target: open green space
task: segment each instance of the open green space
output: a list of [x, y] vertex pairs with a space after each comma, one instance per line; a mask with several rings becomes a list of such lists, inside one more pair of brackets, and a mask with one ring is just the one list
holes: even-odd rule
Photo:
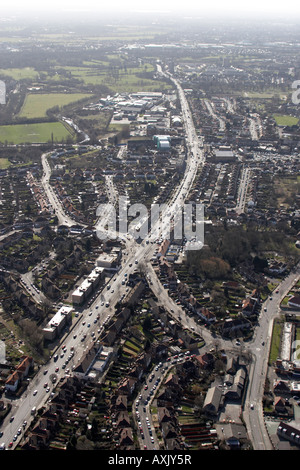
[[37, 78], [38, 74], [38, 72], [32, 67], [25, 67], [23, 68], [14, 68], [0, 69], [0, 76], [8, 76], [14, 79], [15, 80], [29, 79], [33, 79]]
[[47, 110], [56, 106], [62, 107], [71, 103], [74, 103], [92, 95], [88, 94], [75, 93], [70, 94], [66, 93], [58, 93], [42, 94], [38, 93], [34, 94], [32, 93], [27, 94], [23, 105], [18, 117], [30, 118], [38, 118], [45, 117]]
[[273, 116], [278, 126], [290, 126], [297, 125], [299, 121], [299, 119], [295, 117], [288, 115], [282, 115], [276, 114]]
[[140, 74], [151, 72], [154, 70], [153, 65], [147, 63], [140, 67], [126, 67], [120, 62], [117, 66], [113, 65], [111, 66], [103, 63], [99, 64], [99, 67], [74, 67], [70, 66], [62, 67], [60, 66], [55, 69], [59, 72], [63, 68], [66, 72], [71, 73], [72, 77], [83, 81], [85, 85], [103, 85], [108, 87], [115, 93], [142, 91], [155, 91], [170, 88], [170, 86], [163, 82], [142, 76]]
[[269, 360], [269, 365], [273, 364], [280, 355], [281, 339], [282, 332], [283, 326], [283, 321], [276, 319], [275, 320], [273, 325], [273, 329], [272, 338], [270, 351]]
[[0, 158], [0, 169], [5, 169], [9, 167], [10, 165], [10, 163], [8, 159], [6, 158]]
[[52, 140], [52, 133], [54, 142], [60, 142], [69, 138], [73, 138], [71, 131], [66, 128], [61, 122], [53, 122], [51, 123], [21, 124], [0, 126], [0, 142], [11, 144], [34, 143], [44, 143]]

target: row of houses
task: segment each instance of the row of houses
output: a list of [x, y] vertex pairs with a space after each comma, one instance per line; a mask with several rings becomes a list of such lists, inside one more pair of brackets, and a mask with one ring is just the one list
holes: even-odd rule
[[247, 372], [245, 367], [241, 366], [232, 358], [227, 362], [226, 374], [224, 378], [224, 387], [213, 386], [208, 389], [203, 406], [203, 411], [208, 415], [216, 418], [224, 405], [226, 400], [235, 401], [241, 400], [242, 396], [244, 392], [247, 378]]
[[32, 357], [26, 356], [22, 356], [21, 359], [20, 357], [21, 361], [20, 363], [14, 371], [8, 378], [5, 383], [5, 391], [15, 393], [23, 380], [28, 376], [29, 372], [33, 369], [34, 365], [34, 361]]

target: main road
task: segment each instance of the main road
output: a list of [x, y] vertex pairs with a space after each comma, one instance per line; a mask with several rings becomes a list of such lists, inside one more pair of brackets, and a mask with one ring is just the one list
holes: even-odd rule
[[249, 385], [245, 402], [244, 416], [249, 434], [255, 450], [272, 450], [272, 445], [265, 426], [262, 405], [265, 381], [268, 373], [268, 360], [272, 337], [273, 322], [276, 317], [280, 315], [280, 302], [298, 280], [300, 276], [300, 263], [292, 271], [280, 284], [273, 295], [264, 302], [254, 334], [251, 342], [248, 346], [252, 356], [252, 360], [249, 373]]
[[[13, 449], [23, 432], [23, 423], [30, 423], [32, 408], [44, 406], [53, 388], [52, 379], [54, 373], [57, 380], [64, 376], [67, 369], [65, 357], [72, 349], [74, 353], [69, 360], [68, 369], [73, 367], [84, 354], [84, 349], [88, 347], [107, 319], [109, 315], [113, 315], [115, 305], [120, 299], [120, 293], [125, 294], [127, 288], [124, 282], [139, 263], [149, 263], [154, 254], [156, 248], [152, 242], [153, 232], [158, 233], [160, 237], [163, 229], [159, 220], [151, 228], [145, 240], [141, 244], [137, 244], [133, 237], [124, 234], [127, 246], [127, 256], [124, 260], [121, 268], [111, 280], [109, 289], [105, 287], [91, 306], [82, 310], [72, 330], [64, 340], [64, 348], [58, 351], [59, 358], [55, 361], [52, 357], [46, 366], [41, 367], [23, 395], [19, 400], [12, 400], [12, 411], [6, 418], [2, 426], [4, 433], [1, 441], [7, 445], [13, 441]], [[184, 93], [179, 83], [174, 79], [174, 83], [177, 87], [181, 103], [183, 115], [186, 127], [186, 135], [188, 151], [186, 170], [181, 183], [174, 195], [164, 209], [162, 220], [172, 211], [180, 210], [191, 187], [199, 165], [203, 161], [203, 157], [190, 112]], [[41, 157], [44, 173], [42, 179], [43, 186], [50, 202], [54, 208], [60, 224], [72, 225], [74, 221], [65, 213], [64, 208], [49, 184], [51, 172], [46, 153]]]

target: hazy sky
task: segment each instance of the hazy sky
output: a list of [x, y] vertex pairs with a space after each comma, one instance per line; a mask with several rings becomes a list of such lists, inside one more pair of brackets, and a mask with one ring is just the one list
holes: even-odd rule
[[281, 14], [285, 15], [297, 16], [300, 12], [300, 2], [293, 0], [277, 1], [253, 0], [249, 0], [245, 2], [241, 0], [227, 0], [223, 1], [219, 0], [180, 0], [108, 0], [107, 2], [92, 0], [52, 0], [44, 2], [41, 0], [8, 0], [1, 6], [1, 10], [15, 10], [16, 12], [22, 10], [32, 10], [36, 11], [47, 10], [56, 11], [67, 10], [80, 11], [95, 10], [99, 11], [103, 10], [114, 10], [118, 11], [123, 10], [157, 11], [164, 10], [176, 11], [183, 10], [187, 13], [192, 10], [198, 10], [200, 13], [208, 11], [234, 13], [258, 13], [266, 15]]

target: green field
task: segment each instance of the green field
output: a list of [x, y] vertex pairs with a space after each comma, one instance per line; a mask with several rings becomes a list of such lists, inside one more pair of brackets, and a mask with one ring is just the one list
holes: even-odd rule
[[64, 106], [78, 101], [85, 98], [93, 95], [88, 94], [84, 94], [78, 93], [70, 94], [64, 93], [42, 94], [38, 94], [29, 93], [26, 97], [23, 105], [18, 117], [29, 118], [40, 118], [46, 116], [46, 111], [51, 108], [55, 106], [63, 107]]
[[8, 76], [16, 80], [29, 79], [34, 79], [38, 77], [38, 73], [34, 68], [30, 67], [26, 67], [22, 68], [16, 68], [0, 69], [0, 76]]
[[280, 115], [276, 114], [273, 116], [278, 126], [290, 126], [297, 125], [299, 121], [299, 119], [295, 117], [288, 115]]
[[9, 167], [10, 165], [10, 163], [8, 159], [6, 158], [0, 158], [0, 169], [5, 169]]
[[60, 142], [74, 136], [61, 122], [54, 122], [52, 123], [21, 124], [0, 126], [0, 142], [10, 144], [35, 143], [44, 143], [52, 140], [52, 133], [54, 142]]
[[[163, 82], [149, 78], [142, 78], [137, 75], [146, 71], [149, 72], [155, 70], [151, 64], [144, 64], [144, 66], [138, 67], [128, 67], [126, 71], [121, 67], [114, 71], [102, 62], [101, 66], [98, 68], [82, 67], [73, 67], [69, 66], [63, 67], [67, 72], [71, 73], [74, 78], [82, 80], [85, 85], [104, 85], [110, 88], [115, 93], [142, 91], [159, 91], [171, 88], [170, 86]], [[62, 67], [57, 67], [58, 71]]]

